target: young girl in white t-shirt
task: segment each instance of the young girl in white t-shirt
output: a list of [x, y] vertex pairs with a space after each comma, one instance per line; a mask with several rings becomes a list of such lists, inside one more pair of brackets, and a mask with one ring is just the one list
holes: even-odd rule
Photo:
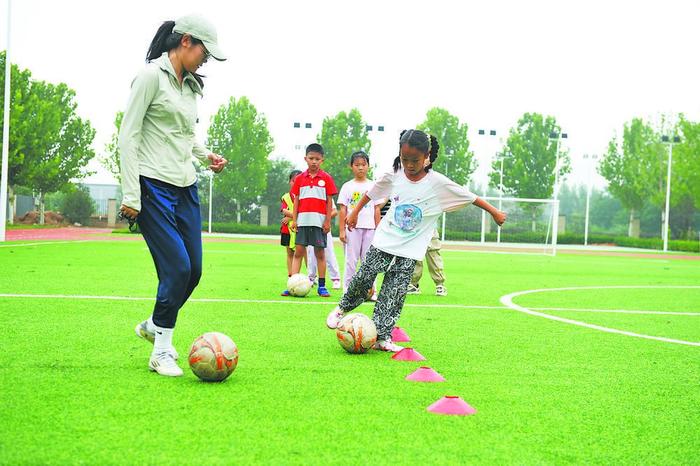
[[438, 218], [444, 212], [456, 210], [472, 203], [490, 213], [499, 226], [505, 222], [506, 214], [443, 175], [430, 170], [438, 155], [439, 147], [437, 139], [419, 130], [402, 131], [400, 138], [400, 151], [393, 164], [394, 171], [383, 175], [362, 198], [345, 222], [350, 231], [358, 225], [358, 214], [365, 205], [375, 200], [386, 198], [391, 199], [391, 208], [377, 227], [372, 244], [360, 268], [350, 282], [337, 307], [328, 315], [327, 326], [335, 329], [343, 315], [363, 303], [378, 273], [385, 272], [384, 279], [373, 315], [378, 337], [375, 349], [394, 352], [403, 349], [391, 341], [391, 332], [400, 315], [416, 261], [424, 257]]
[[376, 227], [380, 220], [379, 205], [375, 206], [375, 202], [367, 203], [359, 212], [355, 229], [346, 229], [346, 217], [355, 210], [357, 205], [365, 193], [373, 187], [374, 183], [366, 177], [369, 167], [369, 156], [363, 151], [357, 151], [351, 155], [350, 164], [354, 177], [351, 181], [344, 183], [340, 191], [338, 198], [340, 227], [339, 232], [339, 239], [343, 243], [345, 252], [344, 291], [348, 288], [350, 281], [355, 274], [358, 260], [364, 262], [366, 254], [372, 242]]

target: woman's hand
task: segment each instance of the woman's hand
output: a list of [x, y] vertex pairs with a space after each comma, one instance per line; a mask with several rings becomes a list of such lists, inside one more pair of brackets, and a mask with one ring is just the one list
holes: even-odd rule
[[211, 162], [209, 169], [215, 173], [220, 173], [228, 162], [228, 160], [221, 156], [212, 153], [208, 155], [208, 158]]
[[139, 214], [139, 211], [124, 205], [121, 205], [120, 210], [122, 216], [132, 221], [136, 220]]
[[347, 243], [346, 234], [344, 230], [345, 229], [341, 229], [339, 233], [339, 238], [342, 243]]

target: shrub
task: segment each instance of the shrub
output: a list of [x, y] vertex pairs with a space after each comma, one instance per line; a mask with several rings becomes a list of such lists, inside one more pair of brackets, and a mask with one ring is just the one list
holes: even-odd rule
[[63, 215], [72, 223], [77, 222], [83, 224], [87, 222], [95, 209], [94, 203], [87, 189], [83, 187], [78, 187], [74, 190], [66, 194], [63, 200], [62, 211]]

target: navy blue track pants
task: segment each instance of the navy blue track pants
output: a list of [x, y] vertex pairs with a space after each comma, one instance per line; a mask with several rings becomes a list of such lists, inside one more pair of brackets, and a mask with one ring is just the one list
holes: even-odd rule
[[196, 183], [187, 187], [178, 187], [155, 179], [140, 177], [142, 208], [138, 216], [138, 225], [151, 253], [156, 269], [159, 281], [155, 306], [153, 312], [153, 321], [156, 326], [167, 328], [174, 328], [179, 310], [185, 303], [200, 280], [202, 269], [201, 217]]

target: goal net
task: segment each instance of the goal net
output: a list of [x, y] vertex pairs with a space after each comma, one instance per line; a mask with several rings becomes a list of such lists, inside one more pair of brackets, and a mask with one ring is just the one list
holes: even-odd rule
[[470, 207], [443, 214], [441, 229], [442, 240], [464, 242], [471, 246], [479, 246], [500, 251], [556, 255], [559, 202], [551, 199], [537, 199], [494, 197], [481, 197], [507, 214], [507, 220], [503, 227], [498, 227], [488, 213], [478, 208]]

